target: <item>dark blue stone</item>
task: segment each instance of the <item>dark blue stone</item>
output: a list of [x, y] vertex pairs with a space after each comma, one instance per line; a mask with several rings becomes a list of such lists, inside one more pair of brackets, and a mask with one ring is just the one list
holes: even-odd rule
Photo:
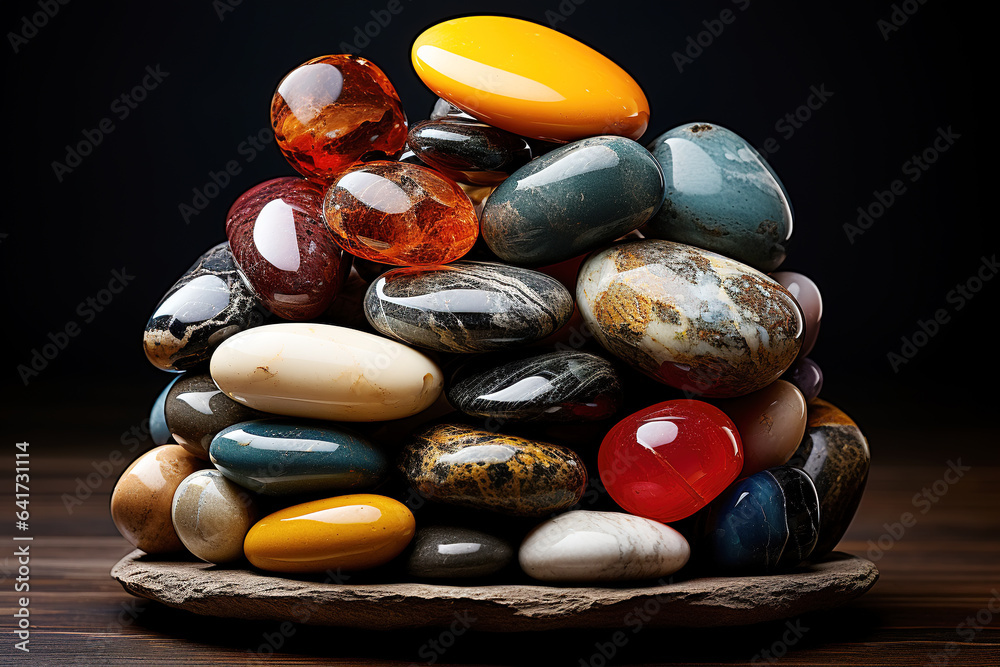
[[818, 540], [820, 514], [818, 494], [812, 480], [801, 470], [787, 466], [781, 466], [758, 473], [736, 483], [709, 506], [699, 557], [707, 564], [725, 573], [752, 574], [771, 573], [795, 567], [811, 554]]
[[165, 406], [168, 393], [177, 381], [184, 376], [178, 375], [168, 383], [159, 395], [152, 406], [149, 418], [149, 429], [152, 440], [156, 446], [167, 444], [171, 438], [171, 434], [166, 421], [165, 410]]
[[785, 258], [792, 229], [792, 214], [788, 197], [781, 182], [763, 157], [743, 138], [720, 126], [704, 123], [692, 123], [677, 127], [659, 136], [648, 147], [662, 168], [667, 190], [663, 205], [644, 230], [647, 237], [675, 241], [718, 252], [765, 272], [775, 270]]
[[352, 493], [372, 488], [384, 479], [387, 469], [386, 459], [378, 449], [357, 434], [334, 425], [279, 419], [265, 419], [236, 424], [220, 432], [213, 440], [209, 449], [211, 462], [230, 480], [252, 491], [267, 495], [287, 495], [323, 492], [332, 495]]

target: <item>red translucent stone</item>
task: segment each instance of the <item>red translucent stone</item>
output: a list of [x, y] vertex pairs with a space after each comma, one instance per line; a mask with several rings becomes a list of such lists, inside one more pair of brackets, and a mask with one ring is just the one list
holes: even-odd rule
[[240, 196], [230, 209], [227, 217], [226, 232], [236, 265], [257, 296], [278, 316], [290, 320], [308, 320], [322, 314], [336, 297], [342, 281], [345, 267], [341, 260], [344, 253], [322, 220], [323, 193], [320, 186], [298, 177], [281, 177], [261, 183]]
[[696, 400], [673, 400], [650, 406], [620, 421], [604, 438], [598, 454], [598, 466], [601, 480], [611, 497], [624, 509], [633, 514], [664, 522], [676, 521], [691, 515], [709, 503], [736, 479], [743, 466], [742, 444], [735, 425], [721, 410], [707, 403]]
[[328, 182], [350, 165], [363, 159], [392, 159], [401, 153], [407, 137], [407, 122], [400, 100], [391, 82], [379, 68], [366, 59], [351, 55], [330, 55], [313, 59], [294, 69], [282, 79], [273, 97], [271, 107], [271, 122], [279, 148], [293, 168], [308, 178]]
[[458, 184], [428, 168], [401, 162], [378, 161], [356, 165], [345, 172], [328, 188], [324, 202], [324, 219], [343, 249], [361, 258], [386, 264], [409, 266], [444, 264], [458, 259], [471, 250], [478, 236], [479, 223], [471, 201]]

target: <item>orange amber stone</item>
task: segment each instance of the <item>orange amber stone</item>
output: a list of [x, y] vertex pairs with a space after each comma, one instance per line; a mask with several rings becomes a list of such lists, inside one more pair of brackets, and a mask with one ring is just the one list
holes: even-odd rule
[[458, 184], [428, 168], [401, 162], [376, 161], [357, 165], [348, 169], [330, 186], [325, 196], [323, 213], [325, 221], [345, 250], [359, 257], [381, 263], [406, 266], [444, 264], [458, 259], [470, 251], [478, 238], [479, 224], [472, 202]]
[[406, 140], [407, 122], [400, 100], [391, 82], [379, 68], [366, 59], [351, 55], [330, 55], [313, 59], [294, 69], [282, 79], [273, 97], [270, 114], [276, 140], [280, 149], [293, 168], [308, 178], [328, 182], [353, 163], [367, 159], [393, 159], [401, 153]]

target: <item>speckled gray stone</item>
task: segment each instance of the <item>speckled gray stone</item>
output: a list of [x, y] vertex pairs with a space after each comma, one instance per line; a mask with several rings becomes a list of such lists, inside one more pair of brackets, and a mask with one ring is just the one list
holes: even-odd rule
[[513, 558], [514, 550], [506, 541], [478, 530], [451, 526], [428, 526], [417, 529], [413, 542], [413, 547], [406, 561], [405, 570], [409, 575], [422, 578], [444, 579], [481, 577], [493, 574], [504, 568]]

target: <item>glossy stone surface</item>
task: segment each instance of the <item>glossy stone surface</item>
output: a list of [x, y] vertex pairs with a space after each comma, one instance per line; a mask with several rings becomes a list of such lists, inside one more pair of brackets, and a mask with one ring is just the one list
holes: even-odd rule
[[236, 424], [220, 432], [211, 443], [211, 461], [226, 477], [243, 487], [265, 495], [283, 495], [313, 493], [332, 495], [362, 491], [376, 486], [387, 474], [387, 462], [379, 450], [359, 435], [329, 423], [297, 421], [284, 419], [267, 419]]
[[691, 515], [709, 503], [737, 478], [743, 466], [743, 456], [740, 436], [731, 420], [719, 409], [703, 401], [680, 399], [655, 404], [625, 418], [612, 428], [603, 439], [598, 455], [598, 467], [602, 483], [616, 503], [632, 514], [664, 522], [676, 521]]
[[496, 573], [508, 565], [514, 554], [513, 548], [504, 540], [481, 531], [467, 528], [448, 526], [428, 526], [417, 529], [412, 550], [407, 559], [405, 566], [406, 573], [415, 577], [431, 579], [443, 579], [485, 577]]
[[231, 335], [257, 325], [264, 321], [260, 303], [240, 276], [227, 243], [221, 243], [204, 253], [171, 288], [161, 300], [146, 325], [143, 340], [145, 355], [154, 366], [167, 371], [179, 371], [194, 368], [208, 361], [215, 347]]
[[440, 119], [420, 122], [409, 129], [407, 144], [423, 162], [456, 181], [481, 185], [497, 185], [534, 157], [529, 143], [525, 138], [480, 122], [460, 119]]
[[406, 266], [443, 264], [456, 260], [470, 251], [478, 236], [479, 223], [472, 203], [458, 184], [428, 168], [406, 163], [377, 161], [350, 167], [327, 190], [324, 202], [324, 219], [344, 249], [359, 257], [381, 263]]
[[155, 445], [164, 445], [171, 441], [171, 434], [166, 419], [165, 406], [168, 393], [177, 381], [184, 377], [183, 375], [178, 375], [171, 380], [164, 388], [153, 403], [150, 413], [148, 425], [151, 439]]
[[796, 300], [802, 310], [805, 326], [805, 334], [798, 358], [804, 358], [812, 351], [818, 336], [822, 317], [823, 307], [821, 294], [817, 285], [809, 277], [793, 272], [776, 272], [770, 275], [776, 281], [783, 285]]
[[608, 582], [660, 578], [672, 574], [688, 563], [690, 548], [685, 538], [674, 529], [659, 522], [625, 513], [578, 510], [561, 514], [540, 524], [525, 537], [519, 549], [519, 564], [526, 574], [541, 581], [564, 582]]
[[777, 572], [795, 567], [813, 553], [817, 539], [821, 514], [816, 489], [808, 475], [796, 468], [781, 466], [758, 473], [740, 481], [712, 505], [705, 520], [705, 536], [699, 545], [698, 558], [715, 569], [732, 574], [759, 574]]
[[438, 97], [429, 116], [429, 120], [437, 120], [445, 118], [455, 118], [476, 121], [474, 117], [466, 113], [446, 100]]
[[253, 497], [245, 490], [228, 480], [218, 470], [201, 470], [190, 475], [181, 482], [173, 496], [171, 515], [174, 527], [185, 548], [198, 558], [213, 563], [228, 563], [244, 558], [243, 545], [246, 534], [259, 517], [259, 511]]
[[250, 529], [244, 544], [245, 555], [254, 566], [267, 571], [294, 573], [322, 572], [340, 569], [351, 571], [368, 569], [385, 564], [400, 554], [413, 538], [415, 527], [414, 517], [407, 507], [394, 499], [374, 494], [350, 494], [296, 505], [276, 512], [262, 519]]
[[197, 374], [185, 374], [173, 385], [166, 399], [166, 423], [175, 441], [194, 455], [207, 460], [209, 456], [209, 446], [217, 433], [235, 423], [267, 417], [266, 413], [255, 410], [231, 399], [219, 389], [209, 373]]
[[301, 178], [283, 177], [267, 181], [252, 188], [239, 197], [229, 210], [226, 225], [226, 232], [236, 264], [256, 294], [273, 313], [282, 318], [292, 320], [312, 319], [323, 313], [337, 295], [342, 279], [341, 261], [342, 251], [322, 219], [323, 189], [317, 185]]
[[493, 511], [516, 516], [542, 516], [570, 507], [581, 499], [587, 484], [587, 471], [584, 463], [576, 453], [567, 448], [453, 424], [443, 424], [419, 431], [403, 451], [400, 468], [407, 480], [422, 497], [442, 503]]
[[116, 484], [111, 497], [110, 511], [114, 524], [123, 537], [136, 547], [150, 554], [168, 553], [181, 550], [183, 546], [172, 524], [171, 515], [172, 499], [177, 488], [187, 476], [208, 465], [178, 445], [163, 445], [148, 451], [135, 460], [125, 471]]
[[760, 389], [777, 379], [795, 361], [804, 332], [801, 314], [793, 298], [782, 286], [756, 270], [722, 256], [690, 246], [659, 240], [646, 240], [618, 245], [591, 255], [582, 265], [577, 287], [577, 302], [585, 322], [598, 341], [607, 349], [654, 378], [677, 388], [711, 397], [735, 397]]
[[381, 275], [370, 284], [365, 299], [365, 314], [372, 326], [381, 333], [416, 346], [445, 352], [466, 353], [502, 350], [540, 340], [554, 332], [569, 320], [573, 310], [573, 300], [568, 291], [556, 280], [538, 272], [497, 263], [464, 261], [446, 266], [396, 269]]
[[785, 464], [799, 445], [805, 432], [807, 411], [806, 400], [800, 391], [792, 384], [779, 379], [767, 387], [742, 397], [718, 402], [718, 406], [735, 424], [743, 446], [744, 460], [741, 476], [746, 477], [769, 468]]
[[749, 143], [734, 133], [717, 125], [702, 123], [690, 123], [673, 129], [659, 136], [648, 147], [661, 166], [666, 183], [666, 195], [663, 206], [644, 230], [647, 237], [676, 241], [715, 251], [766, 272], [774, 270], [784, 261], [792, 231], [792, 212], [783, 186], [769, 165]]
[[381, 421], [411, 416], [429, 407], [442, 393], [443, 379], [441, 369], [423, 354], [388, 339], [352, 329], [322, 324], [284, 323], [260, 327], [227, 340], [212, 356], [211, 374], [217, 385], [231, 398], [252, 408], [280, 415], [341, 421]]
[[390, 159], [401, 152], [406, 139], [407, 125], [405, 114], [395, 89], [382, 71], [367, 59], [352, 55], [329, 55], [313, 59], [294, 69], [281, 80], [272, 99], [270, 115], [276, 142], [287, 160], [296, 171], [311, 179], [328, 182], [354, 162], [364, 159]]
[[447, 390], [448, 401], [459, 410], [471, 416], [492, 419], [497, 423], [543, 421], [566, 422], [600, 420], [612, 416], [623, 404], [623, 390], [621, 381], [613, 365], [605, 359], [589, 353], [568, 350], [517, 358], [488, 356], [459, 368]]
[[412, 48], [412, 63], [419, 77], [435, 94], [482, 121], [517, 134], [540, 139], [564, 142], [600, 134], [615, 134], [637, 139], [645, 132], [649, 117], [649, 105], [640, 87], [624, 70], [593, 49], [555, 30], [526, 21], [498, 16], [468, 16], [439, 23], [420, 34]]
[[826, 401], [815, 399], [809, 403], [806, 433], [801, 443], [787, 464], [804, 470], [815, 484], [820, 503], [820, 525], [818, 542], [814, 551], [814, 557], [820, 557], [835, 548], [850, 524], [857, 510], [867, 481], [871, 460], [869, 444], [855, 422], [842, 411]]
[[781, 378], [795, 385], [803, 394], [807, 402], [816, 398], [822, 390], [823, 382], [823, 373], [817, 363], [808, 358], [799, 357]]
[[612, 136], [599, 136], [581, 140], [554, 150], [531, 162], [515, 172], [490, 195], [482, 214], [482, 235], [491, 250], [503, 261], [523, 265], [544, 265], [556, 263], [590, 251], [623, 236], [644, 224], [660, 206], [663, 196], [663, 177], [655, 160], [642, 146], [628, 139]]

